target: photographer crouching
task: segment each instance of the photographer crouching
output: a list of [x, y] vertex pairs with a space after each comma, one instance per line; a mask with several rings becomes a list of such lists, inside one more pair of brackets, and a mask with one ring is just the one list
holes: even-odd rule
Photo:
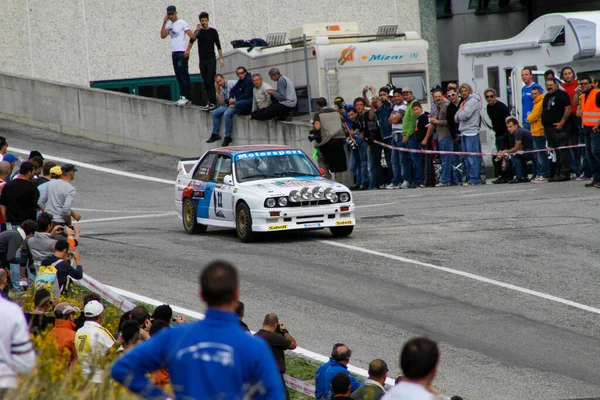
[[308, 137], [311, 142], [314, 142], [314, 146], [318, 151], [318, 157], [317, 162], [319, 167], [325, 171], [324, 175], [327, 179], [331, 179], [331, 173], [334, 174], [334, 180], [341, 182], [342, 177], [341, 174], [347, 170], [347, 166], [346, 155], [344, 147], [346, 140], [346, 136], [343, 118], [336, 108], [328, 107], [326, 98], [321, 97], [316, 100], [317, 106], [317, 111], [313, 117], [313, 129]]
[[[286, 328], [285, 324], [279, 322], [278, 315], [270, 313], [265, 316], [262, 329], [255, 333], [255, 336], [262, 338], [268, 344], [271, 349], [283, 380], [283, 375], [286, 371], [285, 358], [284, 350], [293, 350], [297, 347], [296, 340], [291, 336]], [[286, 387], [285, 393], [286, 395], [286, 399], [289, 399], [289, 393]]]

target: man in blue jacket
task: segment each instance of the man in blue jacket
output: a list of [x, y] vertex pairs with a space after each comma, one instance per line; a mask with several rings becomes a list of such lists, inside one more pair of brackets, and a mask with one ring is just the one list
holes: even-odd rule
[[285, 399], [283, 383], [271, 351], [264, 341], [245, 332], [241, 327], [235, 311], [238, 304], [239, 292], [237, 271], [231, 264], [221, 261], [209, 263], [200, 276], [200, 297], [207, 305], [208, 309], [204, 320], [163, 330], [151, 339], [134, 348], [115, 363], [112, 369], [111, 376], [134, 393], [148, 399], [169, 399], [168, 395], [152, 383], [147, 377], [148, 373], [163, 368], [168, 370], [176, 399], [230, 399], [281, 400]]
[[347, 368], [352, 352], [347, 346], [341, 343], [336, 343], [333, 348], [330, 360], [317, 369], [315, 376], [315, 396], [317, 400], [331, 399], [333, 395], [331, 384], [334, 376], [341, 372], [348, 374], [351, 384], [351, 391], [353, 392], [363, 385], [352, 375], [350, 373]]
[[233, 141], [231, 137], [233, 125], [233, 115], [237, 114], [242, 115], [249, 115], [252, 109], [253, 91], [254, 85], [251, 76], [248, 72], [245, 67], [238, 67], [236, 71], [238, 80], [234, 87], [229, 91], [229, 99], [226, 100], [227, 104], [218, 108], [212, 113], [213, 125], [213, 131], [207, 143], [217, 142], [220, 138], [219, 132], [221, 125], [221, 120], [224, 114], [225, 120], [225, 136], [221, 146], [226, 147]]

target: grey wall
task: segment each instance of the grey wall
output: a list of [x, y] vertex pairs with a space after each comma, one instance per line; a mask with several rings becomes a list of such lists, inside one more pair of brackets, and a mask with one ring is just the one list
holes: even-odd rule
[[466, 43], [477, 42], [510, 38], [522, 31], [528, 24], [527, 10], [504, 13], [498, 13], [483, 15], [475, 15], [475, 10], [468, 9], [469, 0], [452, 0], [452, 17], [437, 20], [437, 33], [440, 57], [441, 77], [442, 81], [458, 80], [457, 58], [459, 45]]
[[[0, 74], [0, 118], [18, 122], [44, 129], [103, 142], [124, 145], [149, 151], [183, 157], [197, 157], [210, 148], [219, 146], [220, 142], [210, 145], [205, 143], [212, 129], [210, 114], [201, 111], [196, 107], [177, 107], [170, 102], [75, 86], [5, 74]], [[235, 117], [233, 136], [235, 145], [250, 144], [279, 144], [293, 146], [302, 149], [311, 156], [313, 148], [307, 139], [310, 128], [309, 124], [300, 122], [250, 121], [245, 117]]]

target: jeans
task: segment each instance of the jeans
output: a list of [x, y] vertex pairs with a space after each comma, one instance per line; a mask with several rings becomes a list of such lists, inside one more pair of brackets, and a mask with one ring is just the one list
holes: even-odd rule
[[183, 96], [187, 99], [190, 99], [190, 93], [191, 83], [188, 68], [188, 58], [184, 57], [184, 52], [172, 52], [172, 61], [175, 74], [179, 85], [181, 96]]
[[253, 116], [253, 119], [260, 120], [268, 120], [272, 119], [277, 118], [287, 117], [294, 109], [293, 107], [289, 107], [281, 104], [275, 101], [261, 113], [255, 115], [257, 116]]
[[586, 133], [589, 133], [589, 139], [586, 143], [585, 151], [591, 171], [591, 176], [594, 182], [600, 182], [600, 133], [593, 132], [590, 127], [585, 127]]
[[[463, 155], [455, 155], [452, 164], [452, 168], [454, 181], [458, 184], [462, 183], [463, 176], [463, 172], [461, 170], [461, 164], [464, 160]], [[459, 136], [458, 141], [453, 141], [453, 149], [455, 152], [459, 152], [462, 150], [461, 143], [462, 140]], [[464, 162], [463, 165], [464, 167]]]
[[[482, 183], [481, 179], [480, 170], [482, 158], [481, 156], [468, 155], [464, 157], [465, 171], [467, 178], [467, 182], [477, 185]], [[479, 135], [467, 136], [463, 133], [462, 138], [462, 146], [463, 152], [481, 152], [481, 145]]]
[[[556, 147], [567, 146], [569, 142], [569, 134], [570, 126], [564, 126], [561, 130], [553, 126], [546, 126], [544, 127], [549, 147], [556, 148]], [[569, 149], [564, 149], [556, 151], [557, 160], [556, 167], [556, 176], [570, 177], [571, 165], [571, 158]]]
[[369, 189], [373, 189], [380, 186], [382, 184], [381, 157], [381, 152], [382, 148], [378, 145], [374, 143], [368, 145], [368, 151], [367, 155], [368, 163]]
[[[537, 172], [537, 176], [540, 176], [546, 178], [550, 177], [550, 171], [549, 166], [548, 155], [547, 151], [542, 151], [534, 153], [534, 162], [536, 166]], [[534, 150], [546, 149], [546, 136], [532, 136], [533, 142]]]
[[[440, 155], [441, 161], [441, 172], [440, 183], [445, 184], [457, 183], [457, 181], [455, 180], [452, 172], [455, 155], [447, 155], [443, 154]], [[445, 137], [438, 142], [438, 151], [453, 151], [453, 139], [450, 137]]]
[[582, 135], [581, 136], [582, 142], [585, 146], [582, 152], [582, 162], [581, 173], [586, 177], [591, 177], [592, 173], [587, 153], [588, 143], [590, 143], [591, 138], [590, 136], [591, 130], [589, 131], [584, 127], [582, 131]]
[[526, 119], [524, 122], [523, 120], [522, 127], [525, 129], [531, 131], [531, 126], [530, 121], [529, 123]]
[[356, 182], [356, 186], [369, 186], [368, 169], [368, 144], [364, 141], [358, 145], [358, 148], [351, 150], [351, 160], [352, 170], [355, 177]]
[[[409, 183], [417, 184], [418, 185], [422, 184], [422, 171], [421, 167], [422, 159], [422, 154], [416, 153], [409, 153], [410, 160], [410, 164], [412, 168], [412, 173], [408, 179]], [[414, 134], [409, 137], [407, 144], [408, 149], [413, 149], [420, 150], [421, 148], [421, 144], [416, 138]]]
[[[569, 145], [575, 145], [579, 144], [579, 139], [581, 135], [581, 129], [582, 121], [580, 117], [573, 115], [571, 118], [571, 127], [569, 139]], [[581, 168], [581, 148], [577, 147], [570, 149], [571, 159], [571, 172], [579, 175]]]
[[199, 65], [200, 72], [203, 79], [204, 84], [203, 86], [206, 93], [203, 99], [204, 101], [208, 96], [208, 103], [215, 104], [217, 103], [216, 94], [215, 84], [216, 68], [216, 58], [210, 58], [212, 59], [200, 60]]
[[[406, 179], [408, 179], [408, 172], [409, 168], [406, 162], [407, 158], [407, 153], [399, 150], [392, 150], [391, 157], [391, 166], [393, 175], [392, 184], [398, 186]], [[394, 134], [392, 138], [391, 145], [394, 147], [402, 148], [406, 148], [406, 145], [402, 141], [402, 134]]]
[[[527, 161], [534, 161], [534, 157], [532, 153], [525, 154], [515, 154], [513, 157], [513, 162], [516, 178], [524, 178], [526, 173], [526, 165]], [[534, 175], [535, 177], [535, 172]]]

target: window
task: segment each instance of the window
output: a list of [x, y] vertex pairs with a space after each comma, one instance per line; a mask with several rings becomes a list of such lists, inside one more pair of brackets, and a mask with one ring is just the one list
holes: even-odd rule
[[402, 88], [409, 87], [413, 92], [414, 97], [419, 101], [427, 102], [428, 100], [426, 89], [425, 78], [425, 72], [416, 72], [402, 73], [398, 72], [396, 73], [390, 73], [390, 79], [393, 85], [398, 88]]
[[217, 158], [214, 169], [214, 176], [212, 180], [219, 183], [223, 183], [224, 177], [228, 175], [232, 174], [232, 164], [230, 156], [220, 154]]
[[201, 162], [196, 169], [193, 176], [193, 179], [198, 180], [202, 180], [206, 181], [210, 179], [211, 169], [212, 171], [212, 166], [216, 157], [216, 153], [209, 153]]
[[552, 26], [546, 29], [544, 33], [540, 38], [539, 43], [548, 43], [552, 46], [561, 46], [565, 44], [565, 33], [564, 26], [561, 25], [557, 26]]
[[126, 86], [124, 87], [117, 87], [109, 88], [106, 90], [113, 91], [127, 94], [131, 94], [130, 92], [130, 88]]
[[171, 100], [171, 85], [150, 85], [146, 86], [138, 86], [137, 95], [145, 97], [156, 98], [166, 100]]
[[517, 11], [522, 9], [523, 7], [520, 0], [469, 0], [469, 9], [474, 9], [476, 14], [481, 14], [502, 12]]
[[447, 18], [452, 16], [452, 1], [450, 0], [436, 0], [436, 10], [437, 18]]
[[488, 87], [494, 89], [497, 93], [499, 97], [500, 95], [500, 87], [499, 68], [497, 67], [488, 67], [487, 71], [488, 79]]

